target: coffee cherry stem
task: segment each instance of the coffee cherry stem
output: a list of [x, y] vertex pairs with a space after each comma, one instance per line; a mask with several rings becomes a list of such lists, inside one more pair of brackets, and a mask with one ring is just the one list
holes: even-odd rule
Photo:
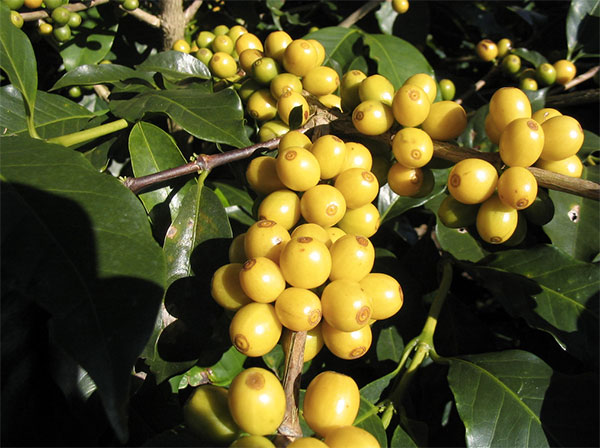
[[125, 119], [120, 119], [109, 123], [81, 131], [56, 137], [51, 138], [47, 140], [50, 143], [58, 144], [67, 147], [72, 146], [92, 140], [118, 131], [124, 129], [130, 125]]

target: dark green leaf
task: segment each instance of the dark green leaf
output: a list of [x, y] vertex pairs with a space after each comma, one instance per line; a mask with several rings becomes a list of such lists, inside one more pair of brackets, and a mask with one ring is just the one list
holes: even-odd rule
[[270, 352], [262, 356], [262, 358], [266, 366], [274, 372], [279, 378], [283, 378], [285, 358], [285, 353], [281, 345], [277, 344]]
[[406, 79], [417, 73], [425, 73], [434, 76], [434, 71], [420, 51], [408, 42], [394, 36], [375, 34], [369, 34], [364, 37], [365, 45], [369, 46], [369, 55], [378, 63], [378, 73], [386, 77], [394, 86], [397, 89], [402, 86]]
[[[481, 144], [485, 142], [489, 143], [485, 130], [485, 119], [489, 110], [489, 105], [481, 106], [469, 120], [465, 130], [457, 139], [457, 143], [461, 146], [472, 148], [478, 148]], [[491, 149], [491, 145], [487, 145], [486, 147], [488, 151]]]
[[600, 136], [584, 129], [584, 141], [582, 146], [577, 154], [581, 158], [585, 158], [590, 154], [594, 152], [600, 151]]
[[117, 23], [111, 24], [109, 20], [105, 21], [85, 20], [79, 27], [72, 40], [60, 47], [60, 53], [67, 71], [72, 70], [82, 65], [99, 63], [107, 56], [113, 44], [118, 27]]
[[[549, 195], [554, 204], [555, 211], [553, 219], [543, 227], [546, 233], [555, 245], [577, 259], [585, 261], [592, 261], [600, 249], [598, 226], [600, 219], [600, 212], [597, 201], [550, 189]], [[585, 168], [583, 178], [598, 182], [600, 179], [598, 166], [590, 166]]]
[[353, 425], [364, 429], [373, 435], [378, 441], [381, 447], [382, 448], [387, 448], [387, 436], [381, 420], [378, 416], [378, 408], [361, 396], [359, 411]]
[[253, 212], [254, 201], [246, 191], [229, 184], [221, 182], [211, 182], [211, 186], [214, 188], [215, 192], [220, 199], [229, 217], [234, 219], [245, 225], [251, 226], [255, 221], [252, 214]]
[[247, 357], [241, 353], [233, 346], [227, 350], [216, 364], [211, 367], [209, 375], [211, 383], [221, 386], [228, 386], [238, 373], [240, 373], [243, 369], [243, 365]]
[[[85, 126], [95, 115], [80, 105], [62, 96], [39, 91], [36, 99], [34, 119], [37, 132], [43, 138], [51, 138], [82, 130]], [[27, 134], [27, 116], [21, 93], [12, 84], [0, 88], [0, 121], [8, 134]]]
[[580, 26], [585, 18], [589, 14], [598, 14], [600, 0], [572, 0], [570, 6], [566, 21], [566, 36], [568, 52], [569, 56], [573, 54], [578, 45]]
[[125, 66], [116, 64], [105, 64], [93, 65], [88, 64], [79, 66], [63, 75], [54, 85], [50, 90], [55, 90], [66, 87], [75, 85], [79, 86], [86, 85], [104, 84], [108, 83], [113, 84], [117, 82], [132, 79], [141, 79], [153, 85], [155, 84], [150, 73], [141, 71], [137, 71]]
[[530, 63], [536, 68], [543, 63], [548, 62], [546, 58], [540, 53], [536, 51], [525, 48], [514, 48], [512, 52]]
[[399, 333], [397, 328], [394, 325], [381, 330], [376, 346], [377, 359], [380, 361], [391, 360], [398, 363], [404, 349], [404, 344], [402, 338]]
[[536, 111], [545, 107], [546, 97], [549, 91], [549, 87], [545, 87], [534, 91], [528, 90], [524, 91], [529, 99], [531, 104], [532, 112], [536, 112]]
[[209, 141], [223, 143], [238, 147], [248, 147], [251, 143], [246, 135], [243, 125], [243, 110], [241, 101], [238, 95], [231, 89], [225, 89], [216, 93], [209, 93], [195, 89], [184, 89], [180, 90], [160, 91], [144, 93], [128, 100], [114, 100], [109, 103], [113, 113], [132, 122], [142, 119], [146, 113], [165, 113], [188, 132], [198, 138]]
[[396, 448], [412, 447], [417, 448], [417, 446], [408, 434], [399, 426], [397, 426], [393, 433], [391, 441], [389, 446]]
[[[151, 234], [146, 214], [137, 198], [115, 178], [98, 173], [81, 154], [72, 150], [24, 137], [7, 137], [2, 140], [2, 150], [0, 154], [1, 178], [8, 183], [3, 186], [3, 209], [21, 211], [21, 222], [3, 231], [3, 243], [17, 245], [13, 249], [2, 247], [11, 258], [4, 257], [3, 264], [11, 266], [9, 278], [50, 314], [49, 331], [53, 340], [90, 374], [96, 385], [111, 424], [122, 441], [127, 440], [126, 404], [129, 399], [129, 388], [131, 371], [152, 330], [165, 285], [165, 265], [162, 253]], [[35, 267], [35, 276], [27, 276], [28, 266]], [[16, 256], [23, 251], [32, 255], [26, 259]]]
[[371, 382], [364, 386], [360, 389], [361, 397], [373, 404], [376, 404], [380, 401], [382, 393], [397, 376], [399, 372], [395, 369], [389, 373]]
[[173, 50], [169, 50], [155, 54], [147, 58], [143, 63], [136, 66], [137, 69], [149, 72], [158, 72], [170, 79], [176, 81], [192, 77], [203, 79], [210, 79], [212, 76], [209, 69], [202, 62], [192, 55]]
[[362, 45], [357, 41], [362, 37], [362, 32], [355, 28], [327, 27], [304, 36], [308, 39], [315, 39], [322, 43], [326, 52], [326, 57], [323, 65], [329, 65], [333, 67], [332, 61], [336, 62], [341, 70], [340, 76], [347, 71], [350, 64], [360, 52], [356, 49]]

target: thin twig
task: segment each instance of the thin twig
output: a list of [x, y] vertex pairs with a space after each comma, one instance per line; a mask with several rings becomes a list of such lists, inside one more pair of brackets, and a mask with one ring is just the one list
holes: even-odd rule
[[140, 8], [133, 10], [127, 10], [120, 5], [119, 4], [119, 9], [120, 9], [138, 20], [147, 24], [154, 28], [160, 28], [162, 23], [160, 18], [152, 14], [147, 12]]
[[591, 89], [572, 92], [549, 96], [546, 99], [545, 105], [548, 107], [557, 107], [574, 106], [583, 104], [598, 103], [600, 100], [600, 88]]
[[583, 73], [564, 85], [564, 90], [568, 90], [586, 81], [591, 78], [599, 71], [600, 67], [600, 66], [595, 66], [590, 69], [584, 73]]
[[479, 80], [466, 92], [462, 96], [454, 101], [458, 104], [462, 104], [464, 100], [465, 100], [469, 97], [483, 88], [487, 83], [492, 76], [495, 75], [499, 68], [498, 64], [494, 64], [487, 74]]
[[[64, 5], [63, 7], [72, 12], [76, 12], [86, 10], [109, 2], [109, 0], [91, 0], [93, 1], [82, 3], [75, 3]], [[50, 15], [47, 10], [41, 9], [36, 11], [20, 13], [24, 21], [31, 21], [48, 18]]]
[[371, 0], [352, 13], [348, 17], [338, 24], [339, 27], [349, 28], [378, 6], [383, 0]]
[[190, 22], [193, 18], [203, 3], [203, 0], [194, 0], [186, 9], [184, 13], [184, 16], [186, 24]]

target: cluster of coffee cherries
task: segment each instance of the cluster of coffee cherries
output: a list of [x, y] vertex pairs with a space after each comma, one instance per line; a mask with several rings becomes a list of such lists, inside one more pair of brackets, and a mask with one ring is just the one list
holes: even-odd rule
[[583, 131], [577, 120], [550, 108], [541, 109], [532, 114], [531, 103], [522, 90], [514, 87], [504, 87], [497, 90], [491, 98], [485, 122], [486, 134], [493, 143], [498, 145], [500, 158], [505, 167], [499, 177], [497, 170], [490, 162], [477, 158], [468, 158], [457, 163], [449, 173], [448, 188], [450, 195], [442, 202], [438, 214], [443, 223], [451, 227], [465, 227], [471, 224], [474, 217], [478, 233], [484, 241], [494, 244], [505, 243], [515, 234], [519, 224], [526, 222], [519, 219], [518, 211], [524, 210], [533, 204], [538, 192], [537, 181], [528, 167], [533, 166], [574, 177], [581, 177], [582, 163], [576, 155], [583, 143], [584, 137]]
[[549, 86], [556, 83], [564, 85], [571, 81], [576, 75], [576, 66], [570, 61], [566, 59], [562, 59], [558, 60], [552, 64], [548, 62], [541, 62], [535, 67], [525, 66], [520, 56], [512, 51], [513, 45], [509, 39], [504, 38], [496, 43], [489, 39], [484, 39], [479, 42], [476, 47], [476, 53], [482, 60], [499, 62], [503, 72], [518, 82], [519, 86], [522, 90], [537, 90], [539, 86]]

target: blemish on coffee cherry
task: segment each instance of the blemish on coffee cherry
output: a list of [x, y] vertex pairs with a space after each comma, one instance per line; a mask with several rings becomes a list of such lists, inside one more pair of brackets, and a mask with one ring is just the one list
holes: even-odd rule
[[263, 389], [265, 385], [265, 381], [264, 377], [261, 373], [257, 372], [248, 375], [245, 381], [245, 383], [250, 389], [259, 390]]
[[295, 159], [297, 155], [296, 151], [292, 151], [294, 150], [286, 152], [285, 157], [286, 160], [290, 160], [290, 161]]
[[456, 187], [457, 187], [460, 185], [461, 181], [461, 179], [459, 175], [457, 174], [453, 174], [450, 179], [450, 182], [451, 186]]
[[240, 334], [238, 334], [233, 337], [233, 342], [236, 347], [240, 352], [244, 353], [248, 351], [250, 347], [250, 345], [247, 339], [244, 335]]

